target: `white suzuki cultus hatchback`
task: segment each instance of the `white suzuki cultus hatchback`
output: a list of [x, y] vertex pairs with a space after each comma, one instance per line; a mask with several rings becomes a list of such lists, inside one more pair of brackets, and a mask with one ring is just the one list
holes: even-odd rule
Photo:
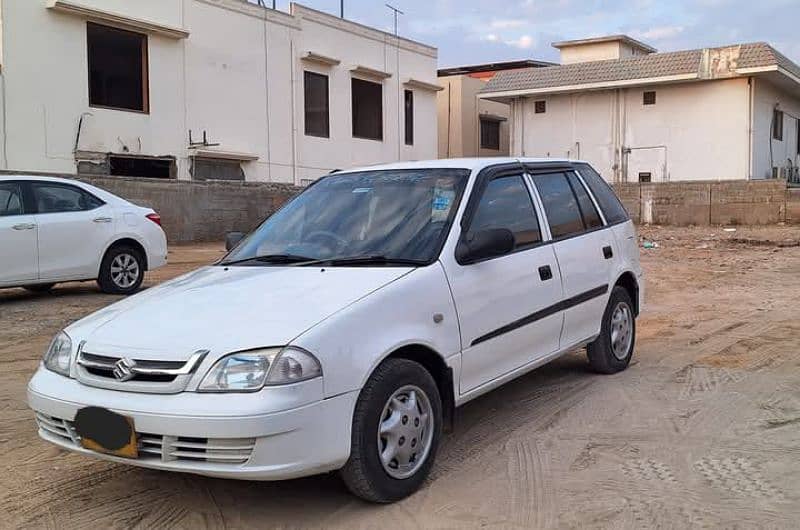
[[222, 260], [107, 307], [67, 327], [54, 338], [27, 390], [42, 438], [64, 448], [127, 464], [220, 477], [273, 481], [337, 470], [353, 493], [374, 502], [391, 502], [413, 493], [431, 471], [443, 428], [449, 427], [456, 407], [575, 348], [587, 346], [589, 363], [597, 372], [610, 374], [627, 368], [634, 348], [636, 316], [642, 308], [643, 286], [635, 228], [614, 192], [588, 164], [564, 160], [473, 159], [403, 163], [335, 173], [318, 180], [243, 239]]

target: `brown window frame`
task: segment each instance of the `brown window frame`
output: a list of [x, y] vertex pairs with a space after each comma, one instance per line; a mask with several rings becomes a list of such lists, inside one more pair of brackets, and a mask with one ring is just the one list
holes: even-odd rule
[[[479, 131], [480, 148], [490, 150], [499, 151], [501, 142], [500, 133], [500, 122], [492, 119], [480, 118]], [[497, 135], [497, 140], [496, 145], [485, 140], [487, 139], [484, 134], [484, 124], [496, 126]]]
[[[353, 138], [383, 142], [384, 140], [384, 87], [383, 83], [360, 78], [352, 77], [351, 80], [351, 130]], [[361, 83], [373, 85], [373, 88], [378, 87], [380, 91], [378, 120], [378, 128], [379, 134], [375, 136], [364, 135], [357, 132], [356, 107], [356, 93], [355, 86]]]
[[404, 92], [404, 117], [405, 139], [405, 145], [410, 146], [414, 146], [414, 91], [406, 89]]
[[784, 112], [776, 108], [773, 110], [772, 125], [772, 136], [771, 134], [773, 140], [782, 141], [784, 140]]
[[[312, 71], [306, 70], [304, 72], [304, 131], [306, 136], [311, 136], [321, 138], [330, 138], [330, 81], [328, 75]], [[309, 77], [314, 78], [320, 78], [324, 79], [325, 87], [325, 108], [324, 133], [321, 131], [309, 131], [310, 116], [309, 111], [309, 100], [308, 93], [309, 85], [308, 81]]]
[[547, 101], [545, 100], [536, 100], [534, 103], [534, 113], [537, 114], [543, 114], [547, 112]]
[[657, 101], [657, 96], [656, 91], [644, 91], [643, 94], [642, 104], [645, 106], [656, 105]]
[[[89, 107], [94, 108], [114, 110], [142, 114], [150, 114], [149, 82], [149, 39], [147, 34], [135, 32], [108, 25], [91, 22], [87, 22], [86, 39], [87, 63], [88, 95]], [[105, 105], [93, 103], [91, 74], [92, 70], [92, 57], [89, 51], [90, 45], [89, 41], [90, 37], [90, 27], [100, 28], [106, 31], [122, 33], [138, 37], [140, 39], [142, 67], [142, 109], [138, 109]]]

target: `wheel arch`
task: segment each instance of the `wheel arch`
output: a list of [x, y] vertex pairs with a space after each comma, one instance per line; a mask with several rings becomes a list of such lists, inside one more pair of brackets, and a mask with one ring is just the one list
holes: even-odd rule
[[112, 243], [109, 244], [104, 252], [100, 263], [102, 263], [109, 252], [113, 249], [122, 246], [128, 246], [138, 251], [142, 256], [144, 260], [144, 269], [146, 272], [149, 268], [149, 261], [146, 249], [142, 243], [132, 237], [126, 236], [115, 239]]
[[628, 293], [634, 306], [634, 315], [638, 317], [640, 309], [639, 306], [639, 284], [634, 274], [630, 271], [624, 271], [618, 278], [613, 287], [619, 286], [625, 289]]
[[452, 430], [455, 410], [455, 392], [453, 370], [447, 364], [440, 354], [428, 346], [421, 344], [408, 344], [396, 349], [382, 359], [378, 366], [387, 359], [403, 359], [416, 362], [422, 366], [431, 374], [438, 388], [442, 401], [443, 427], [448, 432]]

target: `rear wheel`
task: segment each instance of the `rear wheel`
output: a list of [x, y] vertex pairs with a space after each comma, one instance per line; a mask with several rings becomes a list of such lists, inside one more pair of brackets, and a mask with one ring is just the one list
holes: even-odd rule
[[144, 278], [144, 258], [138, 250], [128, 246], [121, 245], [113, 248], [108, 251], [102, 262], [98, 279], [98, 284], [104, 292], [111, 294], [132, 294], [138, 290]]
[[23, 286], [24, 289], [30, 292], [36, 293], [40, 293], [49, 292], [55, 285], [55, 283], [47, 283], [43, 284], [36, 284]]
[[624, 370], [628, 366], [633, 353], [635, 341], [635, 320], [632, 302], [627, 290], [617, 285], [613, 289], [603, 317], [600, 334], [596, 340], [588, 346], [587, 353], [591, 367], [598, 373], [611, 374]]
[[403, 359], [388, 359], [377, 368], [363, 388], [356, 405], [353, 421], [351, 455], [340, 474], [352, 493], [370, 502], [385, 503], [397, 501], [415, 492], [422, 484], [432, 468], [441, 433], [442, 419], [442, 408], [440, 396], [434, 380], [426, 369], [418, 363]]

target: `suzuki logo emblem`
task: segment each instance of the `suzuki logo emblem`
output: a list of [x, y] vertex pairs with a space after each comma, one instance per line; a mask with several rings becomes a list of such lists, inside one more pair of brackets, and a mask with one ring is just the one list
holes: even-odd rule
[[123, 358], [115, 363], [113, 370], [113, 374], [116, 379], [122, 382], [130, 380], [136, 375], [134, 371], [137, 362], [127, 358]]

